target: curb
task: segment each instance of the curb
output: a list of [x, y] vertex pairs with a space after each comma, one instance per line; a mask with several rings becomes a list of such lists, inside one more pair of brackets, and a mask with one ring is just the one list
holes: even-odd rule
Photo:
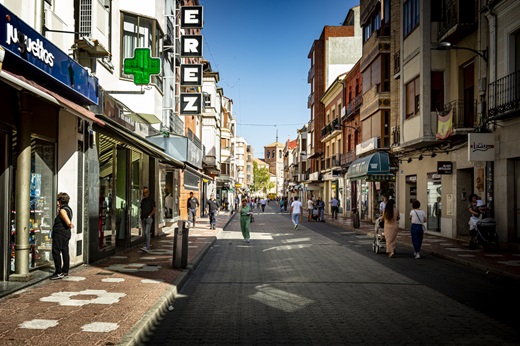
[[121, 340], [117, 345], [128, 346], [140, 345], [145, 341], [146, 337], [152, 330], [155, 325], [162, 320], [162, 318], [168, 311], [174, 300], [190, 276], [196, 269], [202, 261], [207, 252], [211, 249], [223, 230], [231, 221], [236, 213], [230, 214], [230, 215], [220, 231], [215, 235], [211, 241], [205, 245], [188, 265], [178, 276], [174, 281], [171, 288], [153, 305], [148, 310], [143, 316], [125, 336]]

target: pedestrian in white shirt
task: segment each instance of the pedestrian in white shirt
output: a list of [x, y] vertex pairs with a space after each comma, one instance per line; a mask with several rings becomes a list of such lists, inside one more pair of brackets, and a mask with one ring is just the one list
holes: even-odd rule
[[312, 222], [313, 211], [314, 207], [314, 201], [313, 203], [312, 197], [309, 197], [307, 202], [308, 218], [308, 222]]
[[294, 229], [297, 229], [300, 220], [302, 208], [302, 203], [299, 201], [297, 195], [296, 197], [295, 195], [294, 200], [291, 204], [290, 211], [292, 221], [294, 225]]

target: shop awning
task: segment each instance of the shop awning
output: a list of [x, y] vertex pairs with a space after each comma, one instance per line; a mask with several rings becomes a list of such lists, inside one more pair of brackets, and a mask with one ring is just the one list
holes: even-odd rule
[[390, 181], [395, 180], [395, 176], [390, 171], [390, 162], [388, 153], [384, 152], [378, 152], [367, 156], [356, 159], [349, 167], [347, 174], [347, 178], [352, 180], [365, 179], [369, 181]]
[[18, 90], [24, 89], [44, 99], [65, 109], [76, 116], [100, 125], [104, 125], [103, 121], [95, 117], [94, 113], [78, 104], [42, 86], [35, 82], [20, 75], [6, 71], [4, 68], [0, 73], [0, 78]]
[[119, 141], [144, 152], [149, 155], [160, 160], [162, 162], [173, 166], [177, 168], [185, 168], [185, 164], [182, 162], [168, 155], [160, 148], [149, 142], [145, 139], [129, 131], [118, 126], [105, 121], [104, 126], [94, 126], [95, 130], [108, 136], [113, 137]]

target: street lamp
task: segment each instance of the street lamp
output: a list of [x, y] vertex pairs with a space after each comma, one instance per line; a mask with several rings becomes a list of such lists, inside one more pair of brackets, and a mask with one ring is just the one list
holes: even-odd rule
[[355, 127], [347, 125], [343, 125], [338, 123], [336, 124], [335, 124], [334, 128], [337, 129], [346, 128], [350, 128], [354, 130], [355, 132], [359, 132], [359, 127]]
[[487, 65], [487, 49], [479, 51], [472, 48], [467, 47], [463, 47], [457, 46], [449, 42], [444, 41], [439, 43], [436, 49], [437, 50], [448, 50], [452, 49], [467, 50], [472, 52], [476, 54], [482, 58], [486, 63]]

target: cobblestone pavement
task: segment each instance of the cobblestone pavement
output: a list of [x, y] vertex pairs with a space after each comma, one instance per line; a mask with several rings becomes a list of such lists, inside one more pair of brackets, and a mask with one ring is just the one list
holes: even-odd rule
[[[486, 281], [474, 270], [460, 271], [461, 265], [449, 266], [427, 253], [420, 261], [413, 258], [411, 249], [404, 248], [405, 243], [400, 244], [397, 259], [389, 259], [368, 250], [372, 243], [370, 235], [339, 228], [332, 228], [326, 223], [303, 223], [295, 230], [287, 215], [281, 215], [271, 207], [265, 213], [259, 212], [251, 226], [251, 243], [243, 243], [237, 218], [230, 222], [173, 303], [173, 310], [165, 313], [160, 322], [143, 341], [147, 345], [384, 345], [498, 345], [519, 344], [520, 338], [513, 328], [495, 320], [451, 293], [455, 288], [465, 292], [468, 286], [482, 292], [481, 286], [461, 285], [460, 280], [470, 283]], [[433, 276], [449, 280], [446, 287], [428, 284]], [[443, 272], [450, 273], [450, 278], [443, 276]]]
[[[82, 265], [72, 269], [67, 279], [54, 281], [47, 280], [52, 272], [37, 273], [36, 279], [25, 287], [7, 283], [0, 287], [0, 345], [84, 345], [137, 344], [140, 339], [168, 309], [182, 286], [220, 236], [225, 237], [230, 236], [221, 229], [231, 220], [230, 227], [237, 223], [233, 215], [223, 212], [217, 217], [217, 230], [210, 230], [207, 217], [199, 220], [195, 228], [190, 229], [188, 251], [188, 267], [183, 270], [172, 269], [173, 228], [166, 229], [164, 236], [153, 238], [151, 254], [140, 252], [138, 246], [91, 265]], [[497, 275], [520, 278], [520, 253], [506, 250], [490, 253], [480, 250], [469, 250], [466, 245], [458, 241], [427, 235], [424, 247], [425, 252], [445, 257]], [[251, 288], [250, 294], [257, 294], [263, 299], [283, 293], [287, 299], [273, 298], [272, 304], [282, 305], [284, 309], [299, 309], [313, 301], [319, 301], [319, 289], [310, 290], [308, 285], [295, 285], [290, 289], [283, 283], [289, 279], [296, 283], [301, 279], [297, 276], [290, 278], [284, 276], [292, 264], [281, 262], [264, 278], [250, 272]], [[289, 230], [281, 229], [280, 234], [273, 232], [263, 235], [256, 234], [253, 243], [265, 237], [279, 237], [288, 241], [283, 248], [264, 249], [266, 258], [288, 247], [296, 246], [300, 248], [308, 247], [305, 241], [298, 241], [293, 246], [285, 233]], [[370, 237], [374, 225], [362, 223], [360, 228], [353, 230], [350, 220], [340, 219], [331, 222], [347, 231]], [[330, 304], [349, 304], [339, 291], [333, 294]], [[407, 232], [401, 231], [398, 239], [400, 246], [412, 246]], [[226, 284], [225, 290], [218, 290], [218, 294], [229, 295], [240, 294], [232, 284]], [[257, 289], [261, 282], [271, 282], [281, 280], [281, 286]], [[264, 258], [245, 257], [243, 265], [260, 264]], [[280, 319], [280, 326], [273, 326], [273, 334], [283, 334], [283, 325], [292, 321]], [[375, 326], [367, 320], [364, 325], [375, 333], [381, 333], [381, 326]], [[423, 292], [410, 285], [410, 294], [419, 298]], [[267, 215], [258, 215], [269, 223], [272, 205], [266, 209]], [[341, 265], [343, 259], [340, 255], [333, 263], [332, 269]], [[315, 279], [314, 286], [318, 288], [329, 283]], [[319, 276], [322, 269], [317, 266], [308, 269]], [[317, 255], [310, 248], [304, 254], [311, 257]], [[272, 229], [280, 226], [273, 217]], [[342, 283], [344, 288], [353, 284], [348, 280]], [[302, 325], [302, 329], [313, 329], [313, 325]], [[300, 234], [305, 237], [305, 220]], [[233, 274], [220, 272], [222, 278]], [[435, 323], [427, 319], [418, 323]], [[331, 334], [329, 341], [333, 344], [335, 339]], [[457, 307], [443, 307], [450, 311]], [[352, 342], [363, 342], [353, 337]], [[301, 271], [302, 278], [309, 275]], [[370, 284], [366, 283], [366, 289], [370, 290]], [[334, 251], [329, 256], [334, 259]], [[262, 319], [258, 314], [254, 319]], [[388, 315], [389, 320], [395, 317]], [[354, 296], [348, 299], [358, 299]], [[347, 315], [352, 312], [344, 311]]]

